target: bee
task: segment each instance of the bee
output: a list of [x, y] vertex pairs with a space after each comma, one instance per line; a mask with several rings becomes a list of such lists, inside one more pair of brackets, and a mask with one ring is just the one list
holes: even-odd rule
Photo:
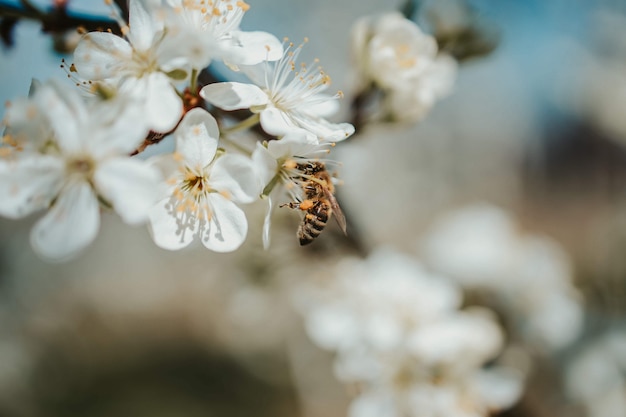
[[296, 168], [301, 174], [294, 179], [302, 188], [304, 199], [301, 201], [290, 202], [281, 206], [287, 206], [293, 209], [297, 209], [306, 212], [297, 232], [297, 236], [301, 245], [307, 245], [314, 241], [322, 232], [330, 218], [334, 213], [336, 221], [342, 230], [346, 235], [346, 221], [342, 211], [334, 195], [334, 186], [330, 175], [326, 169], [324, 163], [318, 161], [316, 162], [297, 163]]

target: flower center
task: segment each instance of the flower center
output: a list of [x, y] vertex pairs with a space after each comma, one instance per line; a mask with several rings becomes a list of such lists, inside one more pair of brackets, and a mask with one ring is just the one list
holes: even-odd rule
[[214, 37], [218, 39], [228, 34], [232, 31], [238, 28], [244, 13], [251, 7], [243, 1], [227, 0], [184, 0], [181, 8], [174, 9], [176, 12], [181, 13], [187, 21], [204, 31], [211, 33]]
[[329, 99], [318, 94], [326, 90], [331, 83], [331, 79], [318, 64], [318, 59], [313, 62], [317, 69], [312, 71], [306, 63], [296, 64], [297, 59], [304, 45], [309, 40], [305, 38], [305, 42], [295, 47], [293, 43], [289, 42], [283, 56], [273, 67], [266, 63], [266, 86], [265, 90], [273, 104], [277, 108], [284, 111], [288, 111], [304, 104], [312, 105]]
[[67, 170], [70, 175], [77, 175], [83, 178], [88, 179], [92, 178], [95, 171], [96, 166], [94, 161], [89, 157], [80, 157], [68, 161], [67, 166]]

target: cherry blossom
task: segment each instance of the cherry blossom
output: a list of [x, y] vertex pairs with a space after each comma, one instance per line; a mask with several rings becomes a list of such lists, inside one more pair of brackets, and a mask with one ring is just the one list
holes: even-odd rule
[[272, 210], [275, 205], [273, 200], [284, 190], [288, 191], [291, 201], [296, 201], [303, 198], [300, 194], [301, 187], [299, 178], [302, 174], [298, 169], [298, 165], [322, 160], [329, 152], [329, 146], [325, 144], [318, 144], [314, 136], [303, 130], [293, 130], [279, 140], [274, 140], [264, 144], [258, 143], [252, 155], [255, 167], [264, 186], [263, 197], [267, 199], [268, 207], [263, 228], [263, 243], [265, 248], [269, 248], [270, 240], [270, 230]]
[[255, 200], [260, 192], [260, 185], [250, 159], [242, 155], [223, 154], [218, 149], [219, 131], [215, 119], [203, 109], [194, 109], [187, 113], [174, 134], [176, 141], [176, 150], [174, 154], [161, 156], [155, 161], [162, 169], [167, 179], [167, 186], [163, 197], [153, 208], [150, 213], [150, 229], [155, 243], [162, 248], [172, 250], [182, 249], [197, 238], [207, 248], [217, 252], [227, 252], [235, 250], [242, 244], [246, 237], [248, 226], [245, 214], [235, 203], [249, 203]]
[[108, 32], [92, 32], [85, 35], [78, 44], [74, 53], [74, 67], [80, 77], [93, 82], [103, 82], [137, 98], [150, 128], [158, 132], [166, 132], [173, 128], [180, 119], [183, 108], [183, 104], [173, 84], [189, 77], [189, 72], [179, 51], [164, 47], [163, 41], [167, 36], [163, 21], [158, 18], [150, 6], [143, 0], [129, 0], [129, 25], [124, 27], [127, 35], [123, 38]]
[[417, 121], [424, 117], [437, 100], [449, 94], [456, 78], [457, 65], [454, 59], [447, 55], [438, 53], [437, 43], [434, 38], [422, 32], [416, 24], [395, 11], [380, 16], [362, 18], [355, 23], [352, 30], [352, 47], [355, 63], [360, 75], [361, 84], [366, 85], [372, 81], [387, 92], [386, 104], [391, 115], [396, 119], [410, 121]]
[[305, 64], [297, 64], [297, 60], [304, 44], [295, 47], [291, 42], [279, 61], [275, 63], [266, 62], [256, 67], [242, 69], [256, 85], [237, 82], [216, 83], [205, 86], [200, 93], [203, 98], [213, 105], [224, 110], [248, 109], [258, 115], [262, 127], [267, 134], [282, 136], [295, 129], [304, 129], [316, 136], [320, 142], [336, 142], [346, 139], [354, 133], [354, 127], [348, 123], [332, 124], [325, 119], [338, 111], [338, 99], [343, 96], [341, 92], [332, 96], [324, 93], [331, 83], [331, 79], [321, 67], [311, 68]]
[[[45, 147], [26, 147], [23, 151], [10, 153], [0, 161], [0, 214], [12, 218], [22, 218], [42, 209], [49, 209], [48, 213], [35, 224], [31, 234], [31, 245], [40, 256], [52, 260], [64, 260], [73, 257], [93, 241], [99, 229], [101, 201], [115, 210], [127, 224], [142, 224], [147, 218], [148, 209], [156, 202], [159, 176], [156, 169], [128, 156], [143, 140], [147, 130], [136, 107], [130, 101], [127, 108], [120, 102], [93, 102], [86, 105], [76, 90], [68, 89], [57, 83], [51, 82], [39, 87], [30, 105], [37, 110], [37, 117], [33, 119], [32, 131], [49, 131]], [[41, 139], [35, 134], [35, 142]]]
[[275, 36], [263, 31], [244, 32], [239, 29], [240, 22], [250, 6], [243, 1], [221, 0], [210, 1], [200, 0], [167, 0], [167, 4], [171, 6], [166, 23], [168, 34], [163, 41], [163, 48], [180, 54], [187, 59], [192, 68], [199, 69], [207, 67], [213, 59], [222, 59], [235, 69], [237, 65], [254, 65], [266, 60], [274, 61], [280, 58], [283, 52], [282, 44]]

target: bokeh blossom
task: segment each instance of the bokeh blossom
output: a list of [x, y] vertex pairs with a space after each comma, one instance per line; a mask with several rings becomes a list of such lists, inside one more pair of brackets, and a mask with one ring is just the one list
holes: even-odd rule
[[522, 389], [522, 377], [514, 371], [503, 367], [483, 368], [486, 363], [496, 358], [503, 345], [503, 334], [492, 313], [484, 308], [460, 309], [462, 298], [461, 289], [452, 282], [426, 272], [417, 261], [389, 249], [377, 249], [365, 261], [347, 260], [339, 264], [329, 282], [300, 290], [296, 299], [304, 315], [308, 333], [318, 346], [335, 351], [335, 374], [341, 381], [358, 384], [361, 392], [350, 406], [350, 417], [385, 416], [486, 416], [490, 413], [510, 406], [518, 399]]
[[495, 206], [475, 204], [458, 210], [441, 219], [433, 226], [420, 245], [426, 261], [435, 269], [454, 279], [465, 289], [493, 294], [498, 305], [513, 322], [517, 323], [518, 336], [529, 344], [548, 351], [563, 348], [573, 341], [581, 332], [583, 311], [579, 294], [572, 281], [571, 261], [557, 243], [545, 237], [521, 234], [518, 230], [513, 217], [505, 211]]
[[421, 120], [437, 101], [450, 93], [456, 77], [457, 65], [454, 59], [448, 55], [438, 53], [437, 40], [423, 32], [416, 24], [397, 13], [390, 13], [375, 17], [366, 17], [357, 21], [352, 28], [352, 49], [361, 84], [366, 87], [371, 81], [388, 94], [386, 98], [388, 109], [392, 117], [399, 120], [414, 121]]

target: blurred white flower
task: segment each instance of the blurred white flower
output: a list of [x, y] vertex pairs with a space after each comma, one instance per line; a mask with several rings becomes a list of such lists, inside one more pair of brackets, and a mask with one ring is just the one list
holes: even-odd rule
[[76, 91], [52, 82], [38, 88], [33, 104], [39, 110], [32, 123], [39, 123], [41, 127], [32, 126], [35, 142], [41, 142], [39, 132], [51, 130], [42, 153], [34, 146], [0, 161], [0, 214], [12, 218], [22, 218], [36, 211], [50, 207], [49, 213], [36, 223], [31, 234], [31, 244], [38, 254], [51, 260], [64, 260], [72, 257], [94, 240], [99, 228], [100, 199], [113, 208], [127, 224], [141, 224], [147, 219], [148, 210], [156, 201], [160, 176], [156, 169], [127, 156], [144, 140], [147, 130], [134, 103], [125, 101], [84, 103]]
[[2, 148], [6, 154], [15, 149], [38, 149], [45, 145], [47, 141], [51, 138], [53, 134], [50, 124], [45, 115], [45, 109], [41, 109], [41, 102], [37, 96], [37, 90], [40, 85], [37, 81], [33, 81], [30, 88], [29, 97], [19, 97], [7, 104], [5, 116], [1, 124], [7, 127], [2, 135], [3, 142], [0, 146], [5, 145], [9, 146]]
[[517, 326], [518, 336], [532, 345], [549, 350], [562, 348], [572, 342], [579, 334], [583, 319], [583, 312], [578, 293], [572, 282], [571, 263], [567, 255], [556, 243], [545, 237], [519, 235], [511, 216], [501, 209], [487, 205], [476, 205], [464, 208], [448, 215], [433, 226], [421, 243], [424, 258], [434, 269], [454, 279], [466, 289], [487, 293], [494, 298], [497, 307], [510, 317]]
[[259, 31], [247, 32], [238, 29], [245, 12], [251, 7], [243, 1], [220, 0], [209, 2], [202, 0], [166, 0], [173, 10], [169, 15], [167, 21], [167, 35], [163, 40], [163, 48], [184, 56], [193, 69], [201, 69], [207, 67], [214, 58], [225, 60], [231, 67], [239, 65], [254, 65], [265, 60], [274, 61], [281, 58], [283, 52], [282, 43], [274, 36], [268, 33]]
[[331, 281], [322, 288], [305, 288], [296, 300], [304, 314], [307, 332], [317, 345], [336, 352], [335, 375], [344, 382], [357, 383], [361, 391], [350, 407], [350, 416], [360, 417], [373, 416], [484, 416], [512, 405], [521, 395], [523, 380], [521, 376], [504, 368], [483, 369], [484, 365], [498, 355], [503, 343], [502, 333], [490, 310], [475, 308], [460, 311], [461, 295], [459, 288], [445, 279], [428, 274], [416, 261], [387, 249], [375, 251], [366, 261], [345, 261], [339, 264]]
[[396, 12], [379, 16], [362, 18], [355, 23], [352, 30], [352, 46], [355, 62], [361, 78], [360, 82], [365, 86], [373, 82], [388, 93], [387, 102], [391, 114], [397, 119], [411, 121], [418, 121], [426, 114], [437, 100], [449, 94], [456, 78], [457, 62], [450, 56], [438, 53], [436, 39], [423, 33], [417, 25]]
[[163, 48], [163, 41], [167, 36], [162, 19], [158, 19], [151, 7], [143, 0], [129, 0], [129, 27], [126, 27], [126, 39], [107, 32], [92, 32], [85, 35], [78, 44], [74, 53], [74, 64], [79, 77], [92, 81], [102, 81], [138, 99], [138, 105], [143, 107], [143, 117], [147, 122], [149, 128], [158, 132], [166, 132], [172, 129], [180, 119], [184, 105], [172, 84], [188, 77], [188, 73], [179, 51], [169, 48]]
[[588, 417], [616, 417], [626, 415], [626, 349], [626, 333], [622, 331], [612, 331], [600, 337], [585, 347], [568, 366], [566, 377], [567, 392], [573, 400], [585, 407]]
[[246, 216], [236, 203], [249, 203], [259, 196], [260, 184], [254, 170], [251, 160], [243, 155], [218, 155], [219, 132], [216, 120], [205, 110], [196, 108], [187, 113], [174, 134], [176, 141], [176, 153], [159, 157], [156, 161], [162, 168], [167, 179], [166, 196], [150, 211], [150, 222], [152, 235], [156, 244], [164, 249], [175, 250], [186, 247], [197, 237], [206, 248], [218, 252], [227, 252], [236, 250], [245, 240], [248, 226]]
[[335, 124], [328, 122], [325, 118], [335, 113], [339, 108], [337, 100], [343, 96], [341, 92], [331, 96], [323, 93], [331, 83], [330, 77], [320, 68], [310, 68], [305, 63], [297, 64], [297, 60], [304, 44], [294, 48], [291, 42], [280, 60], [275, 63], [266, 63], [242, 69], [256, 85], [232, 82], [210, 84], [203, 88], [200, 95], [211, 104], [224, 110], [232, 110], [247, 109], [259, 115], [261, 125], [264, 131], [271, 135], [282, 136], [295, 129], [304, 129], [316, 136], [320, 142], [337, 142], [345, 139], [354, 133], [354, 127], [347, 123]]
[[377, 350], [393, 350], [405, 344], [410, 331], [421, 323], [430, 321], [459, 307], [461, 300], [461, 294], [455, 286], [444, 280], [426, 273], [416, 262], [399, 254], [382, 250], [372, 255], [366, 262], [348, 261], [340, 264], [336, 272], [337, 279], [326, 289], [317, 294], [320, 299], [305, 309], [307, 328], [314, 341], [324, 348], [342, 351], [347, 351], [361, 347], [375, 348]]

